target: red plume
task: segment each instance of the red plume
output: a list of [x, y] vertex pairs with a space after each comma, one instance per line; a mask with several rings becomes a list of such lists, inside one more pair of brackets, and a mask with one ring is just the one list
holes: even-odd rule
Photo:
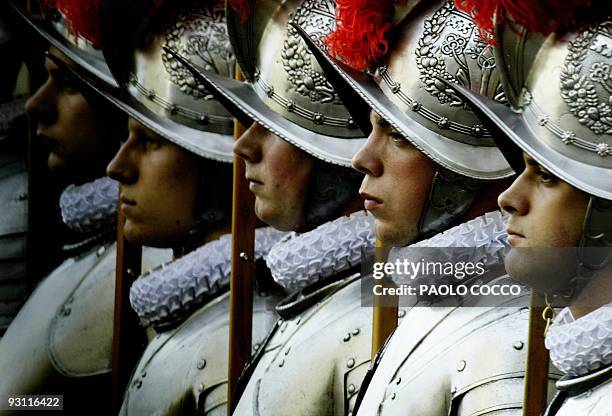
[[[498, 11], [503, 10], [514, 20], [529, 31], [543, 33], [563, 32], [594, 19], [598, 16], [610, 14], [610, 0], [604, 0], [464, 0], [454, 0], [456, 7], [472, 16], [475, 23], [479, 28], [482, 37], [489, 43], [494, 43], [494, 36], [493, 19]], [[497, 13], [498, 19], [504, 19], [504, 12]]]
[[68, 30], [76, 37], [82, 37], [90, 41], [96, 47], [100, 47], [101, 39], [101, 30], [100, 21], [105, 4], [105, 0], [43, 0], [43, 4], [50, 9], [56, 9], [60, 11], [65, 18]]
[[358, 70], [364, 70], [386, 54], [389, 46], [388, 33], [392, 27], [391, 20], [394, 10], [393, 1], [387, 0], [337, 0], [336, 11], [336, 27], [332, 33], [324, 39], [330, 53], [340, 59], [346, 64]]
[[251, 0], [227, 0], [228, 5], [237, 13], [241, 16], [242, 22], [245, 23], [250, 15], [251, 4]]

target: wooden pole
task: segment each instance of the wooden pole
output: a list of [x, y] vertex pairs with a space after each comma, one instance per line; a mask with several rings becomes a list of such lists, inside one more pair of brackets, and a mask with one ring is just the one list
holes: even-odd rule
[[117, 415], [121, 406], [125, 389], [142, 350], [145, 339], [137, 314], [131, 308], [129, 302], [129, 291], [133, 282], [141, 272], [141, 247], [128, 242], [123, 235], [123, 226], [126, 219], [119, 210], [117, 221], [116, 277], [115, 286], [115, 296], [113, 336], [112, 375], [112, 392], [111, 396], [113, 413]]
[[538, 416], [542, 414], [546, 408], [547, 404], [549, 361], [549, 354], [544, 344], [544, 335], [546, 323], [542, 316], [544, 310], [542, 297], [532, 290], [529, 311], [528, 346], [526, 364], [523, 412], [523, 416]]
[[[373, 301], [372, 338], [372, 346], [371, 355], [373, 360], [378, 351], [397, 326], [398, 307], [399, 301], [398, 296], [378, 295], [373, 294]], [[382, 262], [386, 261], [388, 252], [379, 240], [376, 240], [376, 249], [375, 262]], [[381, 282], [383, 286], [388, 287], [394, 284], [385, 278]]]
[[[253, 283], [254, 265], [254, 234], [256, 219], [254, 211], [254, 196], [250, 191], [245, 176], [245, 168], [244, 161], [235, 155], [233, 167], [232, 241], [232, 257], [230, 287], [230, 324], [229, 347], [228, 390], [228, 404], [227, 413], [231, 416], [233, 394], [236, 383], [243, 369], [251, 356], [252, 330]], [[235, 119], [234, 138], [238, 139], [246, 129]], [[238, 66], [236, 72], [236, 79], [243, 80]]]

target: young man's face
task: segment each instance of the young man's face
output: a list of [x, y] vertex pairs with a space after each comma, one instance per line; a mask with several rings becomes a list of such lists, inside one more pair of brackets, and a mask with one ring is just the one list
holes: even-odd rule
[[499, 207], [510, 214], [507, 228], [509, 236], [508, 240], [512, 248], [506, 259], [506, 268], [512, 277], [545, 293], [552, 293], [566, 289], [570, 279], [576, 275], [576, 259], [570, 250], [552, 250], [548, 248], [570, 248], [578, 245], [582, 232], [582, 227], [589, 199], [588, 195], [554, 176], [529, 156], [524, 153], [525, 169], [509, 188], [498, 197]]
[[200, 180], [200, 157], [168, 141], [131, 118], [129, 124], [129, 136], [107, 168], [108, 175], [121, 183], [120, 208], [125, 216], [124, 234], [129, 241], [138, 244], [160, 247], [172, 247], [183, 244], [196, 224], [196, 201]]
[[255, 213], [259, 219], [279, 230], [300, 230], [304, 226], [305, 218], [305, 206], [311, 175], [315, 162], [313, 157], [270, 132], [258, 124], [254, 123], [234, 144], [234, 152], [245, 161], [245, 175], [249, 183], [249, 188], [255, 197]]
[[372, 110], [370, 118], [374, 128], [365, 145], [353, 158], [353, 166], [366, 175], [360, 189], [360, 194], [365, 200], [364, 206], [375, 218], [376, 237], [385, 245], [403, 246], [411, 243], [418, 235], [418, 225], [429, 194], [436, 166], [431, 160], [413, 146], [376, 113]]
[[[101, 155], [108, 156], [115, 150], [120, 137], [115, 137], [118, 131], [117, 120], [109, 120], [91, 106], [73, 83], [63, 68], [59, 68], [52, 60], [46, 57], [45, 64], [48, 75], [47, 80], [26, 103], [26, 111], [36, 125], [36, 134], [43, 142], [49, 151], [48, 166], [51, 171], [71, 177], [82, 176], [101, 176], [108, 159], [101, 161]], [[58, 51], [52, 48], [48, 52], [61, 59], [68, 65], [73, 65]]]

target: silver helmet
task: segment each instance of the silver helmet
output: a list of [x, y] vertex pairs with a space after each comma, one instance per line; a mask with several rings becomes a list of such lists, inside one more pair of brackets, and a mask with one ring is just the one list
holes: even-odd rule
[[[124, 86], [127, 93], [114, 95], [112, 99], [119, 108], [157, 134], [195, 154], [211, 160], [231, 163], [233, 159], [233, 118], [225, 109], [166, 49], [170, 48], [191, 59], [207, 71], [213, 72], [220, 77], [232, 77], [234, 72], [235, 60], [228, 37], [223, 4], [216, 2], [181, 2], [179, 9], [162, 8], [155, 11], [152, 17], [142, 10], [135, 19], [131, 4], [118, 0], [110, 2], [104, 16], [103, 43], [105, 53], [114, 76]], [[112, 22], [114, 15], [123, 17], [120, 25]]]
[[[294, 21], [318, 39], [329, 33], [333, 29], [335, 4], [333, 0], [261, 0], [252, 2], [247, 21], [243, 21], [241, 15], [228, 7], [228, 30], [241, 69], [247, 80], [243, 82], [228, 79], [201, 72], [202, 81], [216, 92], [220, 100], [238, 117], [246, 122], [255, 121], [285, 140], [323, 161], [342, 166], [350, 167], [351, 159], [364, 142], [363, 135], [295, 28], [290, 23]], [[197, 63], [191, 69], [198, 71]]]

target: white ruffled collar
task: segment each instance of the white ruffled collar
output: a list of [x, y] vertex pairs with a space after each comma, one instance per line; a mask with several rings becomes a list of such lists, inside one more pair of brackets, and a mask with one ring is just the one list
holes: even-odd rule
[[119, 187], [118, 182], [108, 177], [103, 177], [81, 185], [71, 185], [66, 188], [61, 195], [59, 201], [62, 219], [65, 224], [72, 230], [82, 234], [95, 233], [113, 226], [116, 221], [117, 206]]
[[[231, 234], [226, 234], [215, 240], [206, 244], [178, 259], [158, 267], [144, 274], [133, 283], [130, 292], [130, 300], [132, 307], [141, 318], [149, 322], [157, 329], [162, 329], [185, 319], [198, 308], [229, 288], [229, 281], [231, 269], [231, 249], [232, 239]], [[268, 227], [255, 229], [255, 258], [265, 257], [272, 245], [282, 238], [285, 233]]]
[[581, 376], [606, 367], [612, 364], [612, 302], [574, 321], [569, 308], [563, 309], [558, 315], [546, 334], [545, 343], [550, 352], [550, 358], [555, 366], [569, 376]]
[[324, 224], [311, 231], [301, 234], [291, 233], [271, 248], [266, 259], [267, 264], [275, 281], [285, 288], [291, 290], [299, 290], [311, 284], [360, 264], [362, 257], [372, 255], [375, 247], [374, 218], [365, 211], [359, 211], [348, 216], [344, 216]]

